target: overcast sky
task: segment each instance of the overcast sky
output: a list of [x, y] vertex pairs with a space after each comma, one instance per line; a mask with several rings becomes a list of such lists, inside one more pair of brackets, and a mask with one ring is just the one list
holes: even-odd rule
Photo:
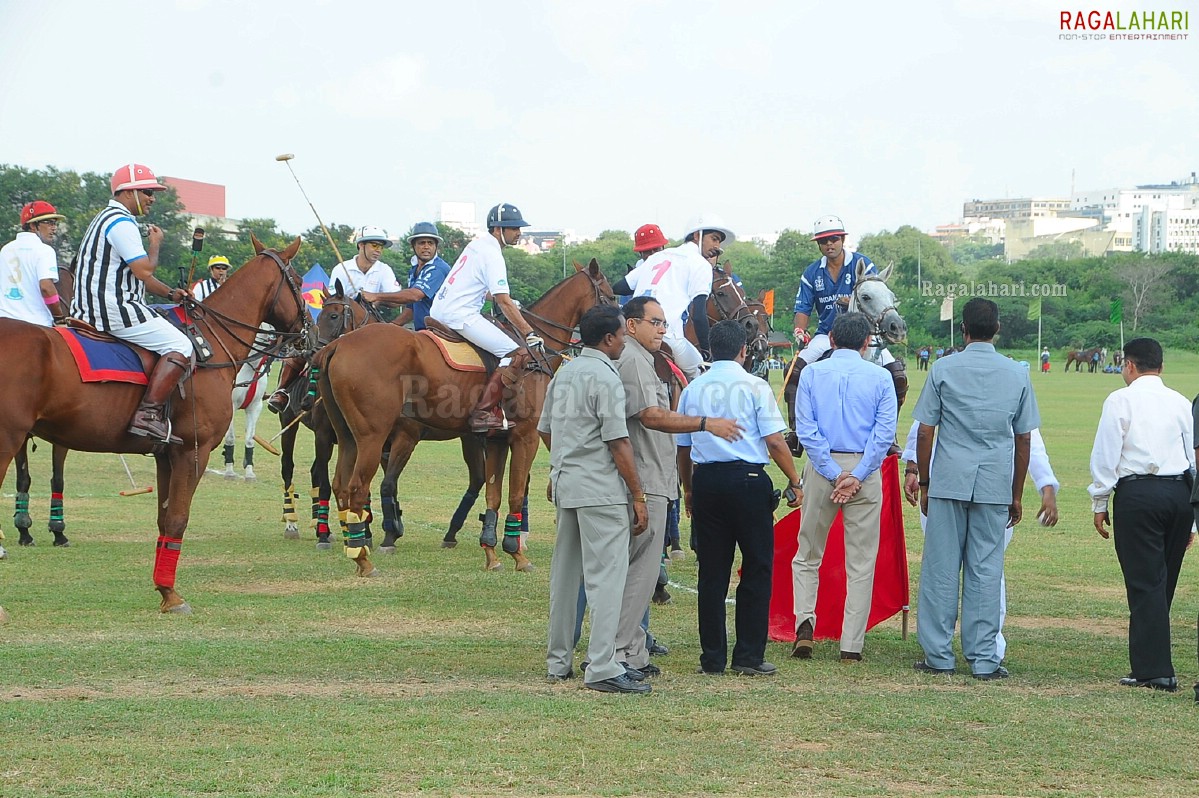
[[630, 2], [453, 2], [259, 2], [212, 0], [4, 2], [0, 2], [0, 163], [106, 172], [134, 159], [165, 175], [225, 184], [229, 216], [273, 218], [293, 233], [315, 222], [278, 153], [295, 152], [295, 171], [325, 222], [381, 224], [394, 233], [436, 215], [443, 200], [474, 201], [480, 218], [497, 201], [512, 202], [537, 228], [572, 228], [585, 235], [656, 221], [674, 238], [698, 211], [714, 211], [742, 236], [810, 225], [819, 214], [839, 213], [853, 235], [912, 223], [924, 229], [959, 218], [964, 199], [1069, 194], [1072, 183], [1079, 190], [1183, 179], [1199, 166], [1199, 7], [1175, 0], [1108, 2], [1100, 10], [1190, 10], [1187, 41], [1059, 41], [1060, 0], [958, 0], [856, 3], [845, 0]]

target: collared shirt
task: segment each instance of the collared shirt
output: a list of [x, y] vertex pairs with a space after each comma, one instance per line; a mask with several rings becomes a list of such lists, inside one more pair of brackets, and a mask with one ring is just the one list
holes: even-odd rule
[[895, 436], [897, 420], [897, 403], [891, 375], [887, 370], [863, 359], [856, 350], [835, 349], [827, 360], [811, 364], [801, 372], [796, 403], [796, 434], [808, 453], [810, 461], [817, 472], [832, 482], [843, 472], [830, 452], [862, 453], [862, 457], [851, 473], [861, 482], [880, 467]]
[[638, 473], [645, 493], [672, 499], [678, 498], [678, 480], [676, 452], [672, 436], [668, 433], [646, 428], [636, 416], [647, 408], [656, 407], [669, 410], [669, 393], [666, 385], [658, 376], [654, 368], [653, 355], [631, 336], [625, 335], [625, 347], [616, 365], [625, 391], [627, 424]]
[[683, 415], [730, 418], [739, 423], [744, 430], [740, 440], [731, 443], [707, 431], [676, 434], [677, 446], [691, 446], [691, 459], [696, 464], [740, 461], [753, 464], [766, 464], [770, 459], [764, 438], [772, 434], [785, 431], [787, 427], [768, 383], [746, 372], [740, 364], [730, 360], [714, 362], [709, 370], [692, 381], [682, 392], [677, 411]]
[[703, 257], [696, 242], [689, 241], [679, 246], [666, 249], [652, 255], [626, 276], [627, 285], [634, 288], [634, 296], [652, 296], [662, 306], [672, 337], [683, 338], [687, 311], [695, 297], [710, 294], [712, 281], [712, 267]]
[[23, 230], [17, 234], [15, 240], [0, 248], [0, 317], [16, 319], [44, 326], [53, 326], [52, 314], [41, 293], [40, 280], [47, 279], [57, 282], [58, 278], [57, 258], [54, 249], [43, 242], [37, 234]]
[[877, 274], [877, 270], [870, 259], [859, 253], [848, 254], [837, 279], [833, 280], [828, 268], [826, 256], [812, 263], [804, 271], [797, 294], [793, 312], [812, 315], [815, 307], [819, 320], [817, 334], [829, 334], [837, 316], [843, 309], [836, 302], [837, 298], [851, 296], [856, 280], [856, 272], [859, 264], [866, 264], [865, 274]]
[[425, 319], [429, 314], [435, 296], [449, 273], [450, 265], [437, 255], [422, 267], [415, 255], [411, 257], [408, 279], [408, 287], [420, 290], [425, 295], [424, 299], [411, 303], [415, 330], [424, 330], [426, 325]]
[[[1030, 434], [1030, 453], [1028, 469], [1028, 476], [1033, 482], [1038, 492], [1051, 485], [1056, 490], [1060, 488], [1060, 484], [1051, 466], [1044, 441], [1039, 429], [1033, 429]], [[901, 457], [910, 464], [917, 464], [916, 448], [919, 425], [919, 421], [913, 421]]]
[[578, 357], [561, 367], [549, 384], [537, 430], [551, 435], [550, 477], [555, 505], [564, 508], [626, 504], [630, 498], [607, 444], [612, 441], [628, 437], [625, 415], [625, 394], [615, 363], [599, 350], [585, 346]]
[[197, 301], [202, 301], [212, 294], [221, 284], [217, 282], [214, 278], [210, 277], [199, 281], [193, 285], [191, 290], [194, 297]]
[[82, 238], [77, 260], [76, 292], [72, 305], [72, 315], [104, 331], [127, 329], [144, 323], [158, 316], [144, 303], [145, 283], [132, 272], [130, 265], [148, 256], [142, 241], [138, 224], [128, 209], [114, 199], [93, 218]]
[[992, 343], [974, 342], [953, 357], [936, 361], [932, 366], [912, 416], [922, 424], [938, 427], [935, 444], [935, 457], [931, 464], [929, 497], [1008, 506], [1012, 500], [1012, 472], [1014, 460], [1014, 436], [1030, 432], [1040, 426], [1039, 414], [1028, 371], [1017, 363], [997, 353]]
[[377, 261], [364, 273], [359, 268], [355, 257], [336, 265], [329, 278], [330, 289], [340, 279], [345, 296], [352, 299], [357, 297], [361, 291], [376, 293], [399, 292], [400, 286], [391, 267], [381, 260]]
[[1104, 401], [1091, 455], [1090, 468], [1093, 481], [1088, 487], [1094, 513], [1107, 511], [1109, 497], [1119, 478], [1132, 475], [1178, 475], [1195, 468], [1191, 404], [1179, 393], [1166, 387], [1158, 375], [1148, 374], [1139, 377], [1126, 387], [1112, 392]]
[[506, 267], [499, 241], [488, 232], [476, 237], [466, 246], [450, 271], [433, 301], [429, 315], [456, 330], [461, 330], [467, 320], [479, 314], [488, 292], [493, 295], [510, 293]]

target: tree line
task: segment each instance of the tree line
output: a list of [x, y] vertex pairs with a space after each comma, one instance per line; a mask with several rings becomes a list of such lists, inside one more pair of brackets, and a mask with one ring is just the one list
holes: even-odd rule
[[[890, 282], [909, 327], [909, 350], [949, 342], [949, 324], [939, 318], [947, 286], [1009, 287], [991, 298], [1000, 306], [1002, 345], [1013, 349], [1037, 346], [1037, 320], [1029, 318], [1033, 287], [1054, 286], [1059, 294], [1041, 298], [1041, 331], [1044, 344], [1054, 350], [1119, 345], [1119, 326], [1112, 322], [1112, 302], [1120, 299], [1126, 337], [1152, 335], [1171, 347], [1199, 347], [1199, 256], [1177, 253], [1149, 256], [1137, 252], [1087, 258], [1069, 245], [1042, 247], [1024, 261], [1005, 263], [1001, 246], [977, 239], [958, 240], [949, 246], [911, 226], [861, 235], [856, 248], [882, 268], [892, 262], [896, 267]], [[235, 267], [252, 257], [251, 232], [266, 245], [283, 249], [298, 234], [303, 240], [297, 268], [302, 272], [317, 262], [328, 271], [342, 258], [351, 258], [356, 251], [351, 238], [354, 225], [335, 223], [328, 226], [336, 251], [319, 225], [297, 233], [282, 231], [273, 218], [242, 219], [229, 237], [211, 229], [193, 270], [192, 227], [173, 190], [169, 188], [143, 220], [165, 229], [157, 276], [170, 285], [207, 276], [207, 257], [224, 254]], [[62, 266], [71, 262], [88, 222], [110, 199], [108, 175], [47, 167], [39, 170], [0, 164], [0, 194], [12, 236], [18, 231], [20, 206], [35, 199], [50, 201], [65, 217], [56, 244]], [[772, 243], [738, 240], [728, 245], [720, 261], [740, 278], [752, 298], [764, 290], [774, 292], [774, 328], [790, 337], [793, 303], [804, 268], [821, 256], [806, 230], [786, 229]], [[504, 250], [513, 297], [528, 305], [573, 271], [572, 262], [585, 264], [595, 257], [612, 283], [637, 261], [630, 232], [607, 229], [594, 240], [569, 245], [559, 242], [549, 251], [531, 254], [515, 247]], [[462, 231], [437, 223], [444, 239], [441, 256], [452, 264], [468, 241]], [[405, 284], [411, 250], [402, 239], [399, 247], [386, 252], [383, 258]], [[954, 311], [958, 319], [964, 298], [957, 297]]]

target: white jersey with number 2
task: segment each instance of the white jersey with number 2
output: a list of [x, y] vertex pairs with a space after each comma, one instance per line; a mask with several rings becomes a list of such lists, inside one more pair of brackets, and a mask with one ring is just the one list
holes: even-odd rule
[[434, 298], [429, 315], [455, 330], [461, 330], [467, 320], [479, 314], [488, 292], [493, 295], [510, 293], [502, 250], [496, 238], [489, 234], [483, 234], [471, 241], [460, 255]]
[[626, 276], [626, 282], [634, 291], [634, 296], [650, 296], [659, 302], [663, 309], [671, 336], [682, 339], [684, 334], [684, 316], [695, 296], [711, 293], [712, 267], [702, 256], [697, 245], [690, 241], [674, 248], [668, 248], [651, 256]]

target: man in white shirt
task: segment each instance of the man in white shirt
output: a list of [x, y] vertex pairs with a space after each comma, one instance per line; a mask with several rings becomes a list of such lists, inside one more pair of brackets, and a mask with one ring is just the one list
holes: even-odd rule
[[[1090, 461], [1093, 482], [1088, 487], [1094, 514], [1094, 527], [1102, 538], [1109, 538], [1108, 524], [1115, 530], [1114, 545], [1124, 578], [1130, 612], [1129, 631], [1130, 674], [1119, 683], [1175, 693], [1178, 685], [1171, 658], [1170, 609], [1193, 522], [1190, 499], [1195, 463], [1192, 417], [1187, 399], [1164, 385], [1160, 377], [1164, 353], [1155, 339], [1139, 338], [1125, 344], [1122, 374], [1127, 387], [1112, 392], [1104, 402]], [[1109, 498], [1114, 490], [1115, 496], [1109, 517]]]
[[11, 318], [50, 327], [54, 320], [67, 315], [57, 292], [58, 269], [56, 253], [50, 245], [56, 235], [59, 220], [66, 218], [47, 202], [39, 200], [24, 205], [20, 214], [21, 231], [14, 240], [0, 250], [0, 317]]
[[[709, 333], [706, 306], [711, 289], [712, 267], [707, 258], [719, 254], [724, 243], [731, 243], [736, 236], [715, 214], [703, 214], [692, 220], [683, 236], [684, 242], [679, 246], [665, 249], [647, 258], [614, 288], [617, 293], [630, 292], [635, 296], [651, 296], [661, 304], [669, 325], [664, 341], [670, 348], [676, 363], [690, 380], [698, 375], [707, 350]], [[684, 329], [688, 313], [692, 319], [699, 347], [692, 344], [685, 338]]]
[[477, 346], [500, 358], [499, 366], [491, 375], [471, 415], [471, 427], [474, 432], [484, 433], [505, 428], [506, 423], [500, 404], [503, 392], [503, 374], [518, 346], [501, 329], [483, 317], [481, 310], [488, 294], [518, 334], [524, 337], [528, 349], [544, 350], [544, 342], [522, 316], [519, 308], [511, 297], [502, 247], [514, 245], [520, 236], [520, 228], [528, 225], [517, 207], [503, 202], [488, 211], [487, 233], [478, 236], [466, 246], [437, 293], [430, 310], [430, 317], [453, 329]]
[[198, 301], [202, 301], [212, 294], [226, 279], [229, 273], [230, 263], [226, 256], [214, 255], [208, 260], [209, 277], [196, 282], [192, 287], [193, 297]]

